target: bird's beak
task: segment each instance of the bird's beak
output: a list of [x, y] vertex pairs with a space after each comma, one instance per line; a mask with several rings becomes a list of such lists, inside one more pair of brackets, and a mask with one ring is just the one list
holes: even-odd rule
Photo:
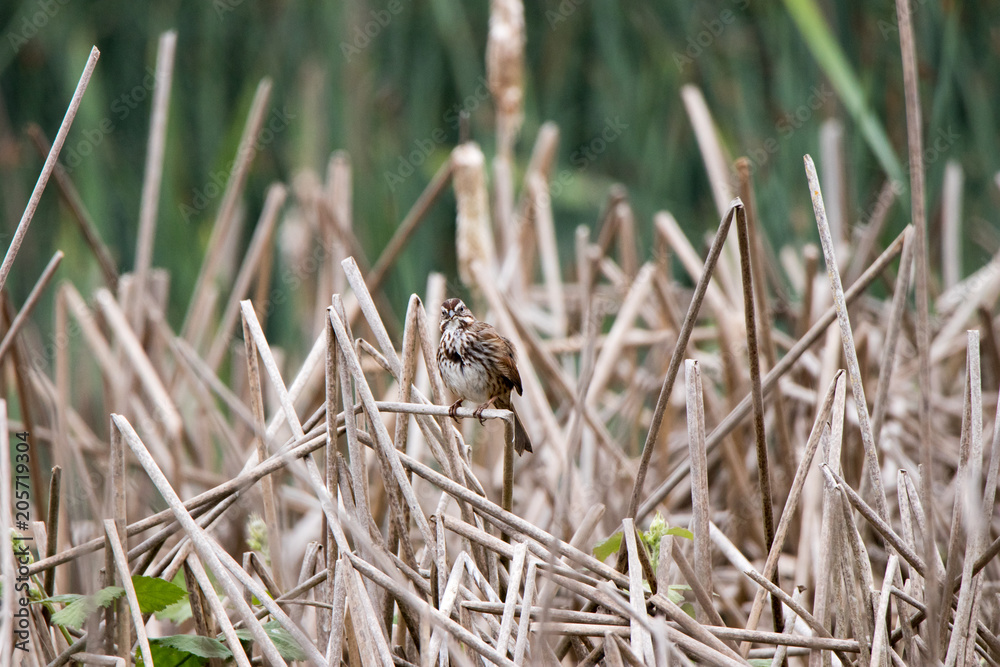
[[456, 312], [452, 309], [449, 309], [448, 312], [448, 317], [449, 319], [454, 317], [455, 313]]

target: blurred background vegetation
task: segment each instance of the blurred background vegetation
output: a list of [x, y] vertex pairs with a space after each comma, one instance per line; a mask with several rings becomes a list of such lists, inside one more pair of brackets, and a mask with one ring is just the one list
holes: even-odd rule
[[[0, 4], [0, 212], [6, 246], [43, 164], [23, 128], [35, 121], [53, 138], [92, 44], [103, 53], [62, 157], [122, 271], [133, 264], [158, 34], [176, 28], [178, 41], [154, 264], [171, 270], [171, 323], [180, 326], [221, 196], [198, 208], [195, 200], [232, 160], [255, 88], [262, 77], [272, 77], [271, 112], [288, 120], [256, 157], [247, 187], [245, 215], [256, 221], [269, 182], [291, 183], [303, 169], [324, 174], [331, 151], [348, 150], [354, 169], [354, 225], [368, 257], [373, 260], [458, 139], [457, 109], [470, 111], [470, 134], [492, 156], [494, 120], [484, 76], [489, 3], [452, 0], [257, 0], [178, 0], [149, 3], [124, 0], [6, 0]], [[865, 223], [894, 159], [906, 173], [906, 129], [896, 16], [894, 3], [730, 0], [703, 2], [526, 2], [527, 44], [525, 119], [516, 153], [523, 170], [541, 122], [555, 121], [562, 132], [553, 201], [560, 244], [569, 256], [576, 225], [596, 226], [611, 183], [627, 186], [646, 249], [651, 247], [653, 212], [668, 208], [696, 243], [719, 222], [705, 170], [679, 91], [686, 82], [702, 88], [729, 155], [752, 158], [760, 218], [775, 245], [801, 244], [816, 237], [802, 166], [803, 153], [819, 154], [819, 126], [830, 117], [843, 121], [848, 224]], [[995, 175], [1000, 168], [994, 107], [1000, 98], [1000, 26], [993, 3], [913, 0], [928, 152], [936, 136], [950, 137], [943, 149], [927, 156], [928, 203], [933, 254], [944, 164], [955, 159], [964, 168], [965, 272], [978, 268], [998, 247]], [[14, 301], [20, 303], [55, 248], [68, 253], [60, 274], [88, 290], [101, 282], [96, 266], [51, 184], [10, 278]], [[389, 277], [388, 290], [401, 313], [410, 292], [423, 292], [428, 271], [441, 270], [454, 279], [454, 201], [450, 192], [433, 210]], [[844, 100], [859, 94], [886, 140], [881, 146], [860, 131], [859, 116]], [[884, 236], [895, 236], [907, 221], [908, 194], [895, 202]], [[408, 177], [390, 180], [413, 150], [429, 153]], [[621, 130], [601, 151], [585, 151], [610, 123]]]

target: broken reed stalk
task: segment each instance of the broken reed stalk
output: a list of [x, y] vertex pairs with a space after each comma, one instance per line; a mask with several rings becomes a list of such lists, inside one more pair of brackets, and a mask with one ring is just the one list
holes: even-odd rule
[[131, 300], [128, 310], [133, 326], [141, 335], [148, 276], [152, 263], [152, 254], [163, 169], [166, 140], [167, 120], [177, 37], [176, 31], [167, 31], [160, 36], [157, 60], [150, 127], [140, 207]]
[[836, 257], [834, 245], [817, 174], [811, 157], [807, 154], [804, 159], [814, 212], [816, 219], [841, 333], [841, 337], [859, 421], [863, 446], [866, 458], [865, 462], [875, 495], [875, 506], [880, 517], [884, 520], [888, 518], [888, 508], [881, 476], [881, 468], [876, 447], [861, 376], [857, 353]]
[[733, 202], [721, 221], [711, 248], [706, 258], [703, 271], [691, 301], [671, 357], [670, 363], [656, 402], [631, 493], [626, 518], [642, 518], [646, 512], [637, 513], [645, 479], [655, 445], [657, 441], [665, 410], [691, 335], [712, 276], [712, 272], [719, 257], [730, 227], [737, 204]]
[[[710, 507], [707, 458], [705, 450], [705, 421], [701, 373], [697, 361], [687, 360], [685, 364], [687, 391], [687, 413], [688, 435], [692, 472], [692, 505], [693, 509], [692, 528], [695, 538], [694, 556], [697, 580], [710, 598], [712, 594], [712, 564], [709, 533]], [[705, 623], [709, 615], [707, 609], [699, 608], [698, 615], [699, 622]]]
[[17, 226], [0, 267], [0, 291], [5, 285], [15, 258], [22, 244], [48, 181], [57, 163], [59, 155], [69, 132], [100, 55], [100, 51], [96, 47], [92, 47], [89, 57], [70, 103], [25, 209]]
[[[763, 230], [757, 218], [755, 199], [751, 179], [749, 159], [744, 157], [737, 160], [735, 166], [739, 184], [739, 195], [744, 204], [749, 238], [750, 261], [754, 295], [761, 316], [758, 321], [763, 352], [768, 370], [776, 365], [777, 359], [775, 343], [773, 338], [767, 285], [764, 270]], [[794, 475], [794, 455], [789, 432], [784, 398], [781, 390], [774, 395], [774, 413], [775, 430], [782, 469], [786, 484]]]
[[[71, 212], [73, 219], [79, 227], [86, 243], [95, 257], [107, 287], [113, 291], [117, 289], [118, 270], [109, 250], [99, 236], [94, 222], [66, 169], [57, 162], [52, 175], [61, 196]], [[41, 157], [45, 158], [51, 149], [51, 145], [41, 128], [32, 122], [26, 130]]]
[[[931, 396], [928, 250], [925, 183], [923, 156], [923, 127], [916, 59], [916, 48], [910, 0], [895, 0], [898, 25], [904, 85], [912, 219], [915, 230], [916, 272], [916, 344], [918, 359], [919, 406], [918, 410], [922, 473], [920, 478], [922, 499], [925, 506], [931, 507], [933, 499], [933, 464], [931, 434]], [[941, 584], [933, 568], [928, 574], [927, 588], [930, 631], [928, 642], [930, 660], [937, 660], [940, 654], [941, 641], [936, 630], [942, 599], [939, 589]], [[936, 548], [932, 529], [924, 533], [924, 559], [929, 561]], [[933, 526], [933, 515], [928, 517]]]
[[[763, 391], [761, 385], [759, 357], [756, 329], [756, 309], [752, 281], [751, 259], [749, 247], [749, 235], [745, 209], [741, 203], [736, 206], [735, 211], [740, 254], [750, 379], [759, 490], [760, 495], [766, 548], [770, 551], [773, 547], [775, 535], [770, 478], [764, 420]], [[780, 603], [777, 597], [772, 596], [772, 612], [775, 631], [781, 632], [782, 613]]]
[[181, 331], [181, 337], [190, 343], [196, 343], [201, 335], [211, 290], [207, 288], [215, 279], [221, 263], [220, 258], [236, 220], [235, 209], [245, 183], [250, 164], [256, 154], [256, 145], [272, 87], [270, 79], [265, 78], [258, 84], [236, 154], [235, 162], [224, 190], [219, 210], [214, 223], [205, 256], [198, 274]]
[[0, 343], [0, 362], [2, 362], [5, 356], [14, 344], [18, 334], [32, 313], [40, 297], [51, 281], [64, 256], [62, 251], [57, 250], [36, 282], [18, 313], [11, 322]]

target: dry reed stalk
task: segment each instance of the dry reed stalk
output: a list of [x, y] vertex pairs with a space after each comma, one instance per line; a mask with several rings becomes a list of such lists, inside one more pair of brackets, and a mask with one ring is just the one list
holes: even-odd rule
[[[685, 365], [687, 392], [687, 407], [688, 439], [691, 459], [692, 495], [693, 516], [691, 527], [695, 537], [694, 552], [696, 578], [710, 597], [712, 593], [712, 563], [709, 533], [710, 509], [707, 462], [705, 447], [705, 423], [701, 375], [697, 360], [686, 360]], [[702, 608], [698, 612], [698, 622], [705, 623], [708, 616], [708, 611]]]
[[651, 636], [643, 626], [642, 619], [648, 619], [646, 611], [646, 602], [643, 587], [643, 576], [639, 558], [635, 528], [632, 519], [626, 518], [623, 522], [624, 541], [627, 547], [629, 580], [629, 599], [634, 615], [631, 627], [631, 641], [632, 649], [639, 655], [643, 656], [647, 665], [653, 661]]
[[903, 559], [921, 575], [926, 576], [926, 568], [923, 559], [914, 551], [909, 548], [904, 540], [878, 515], [877, 511], [867, 504], [853, 488], [846, 484], [840, 475], [832, 471], [827, 464], [822, 464], [822, 468], [836, 486], [844, 491], [844, 497], [879, 533], [892, 548], [896, 550]]
[[[114, 557], [114, 561], [122, 586], [125, 590], [126, 606], [130, 613], [137, 635], [140, 652], [145, 664], [153, 664], [151, 652], [135, 590], [132, 581], [115, 520], [107, 519], [104, 523], [104, 528]], [[129, 660], [131, 653], [131, 642], [128, 624], [129, 614], [124, 614], [119, 604], [117, 623], [119, 628], [118, 641], [119, 657], [123, 660]]]
[[[656, 215], [655, 220], [656, 230], [666, 241], [693, 280], [700, 281], [704, 268], [701, 261], [693, 247], [684, 234], [676, 220], [669, 212], [661, 212]], [[720, 286], [719, 277], [715, 276], [714, 281], [709, 284], [706, 296], [715, 316], [722, 322], [736, 319], [725, 315], [732, 311], [730, 300]], [[720, 248], [725, 246], [724, 242], [728, 237], [730, 226], [726, 225], [726, 235]], [[723, 217], [728, 217], [731, 213], [733, 202]], [[713, 270], [718, 267], [717, 263]]]
[[700, 89], [692, 85], [687, 85], [682, 88], [681, 93], [687, 112], [692, 124], [705, 164], [717, 211], [722, 216], [729, 207], [734, 193], [728, 166], [731, 162], [725, 159], [708, 106]]
[[19, 249], [22, 244], [48, 181], [57, 164], [59, 154], [64, 144], [96, 65], [100, 52], [96, 47], [92, 47], [89, 57], [59, 129], [25, 209], [11, 239], [8, 249], [0, 266], [0, 291], [4, 287]]
[[[979, 374], [979, 333], [970, 330], [967, 334], [965, 375], [961, 429], [958, 454], [958, 462], [954, 477], [953, 486], [954, 490], [947, 548], [945, 559], [947, 566], [944, 579], [945, 584], [956, 579], [960, 575], [959, 553], [965, 550], [963, 543], [967, 536], [965, 504], [966, 490], [970, 483], [968, 477], [971, 442], [974, 437], [973, 432], [978, 431], [980, 441], [982, 428], [981, 413], [981, 382]], [[955, 649], [947, 639], [950, 612], [945, 612], [941, 618], [941, 636], [943, 643], [942, 650], [946, 649], [951, 654], [951, 662], [955, 660]], [[973, 387], [972, 359], [975, 359], [975, 380], [979, 387]], [[973, 406], [975, 394], [979, 394], [979, 405]], [[978, 416], [978, 424], [974, 416]], [[945, 597], [949, 597], [945, 589]], [[959, 639], [953, 635], [954, 640]]]
[[[391, 483], [388, 476], [383, 480], [390, 491], [390, 499], [396, 498], [397, 491], [409, 509], [426, 544], [431, 544], [431, 535], [429, 526], [400, 463], [399, 458], [381, 418], [373, 396], [364, 376], [343, 322], [334, 308], [329, 314], [338, 341], [341, 358], [355, 383], [355, 389], [358, 393], [374, 428], [381, 461], [387, 466], [395, 485]], [[255, 335], [263, 339], [263, 334], [255, 331]]]
[[[795, 614], [789, 607], [785, 607], [782, 622], [784, 629], [782, 635], [791, 635], [794, 630], [796, 618]], [[772, 659], [771, 664], [781, 665], [786, 664], [788, 648], [788, 644], [782, 643], [776, 649]], [[792, 598], [795, 602], [801, 604], [803, 595], [804, 588], [800, 586], [796, 588]]]
[[847, 223], [845, 214], [847, 203], [843, 149], [843, 125], [837, 117], [831, 117], [822, 122], [819, 133], [820, 158], [823, 169], [822, 186], [827, 193], [828, 209], [828, 216], [835, 248], [843, 255], [847, 249], [849, 238]]
[[872, 414], [872, 432], [876, 447], [881, 439], [881, 433], [887, 411], [889, 391], [893, 369], [896, 362], [896, 351], [909, 289], [909, 281], [914, 249], [913, 233], [909, 232], [905, 240], [895, 287], [882, 355], [879, 367], [878, 384]]
[[[281, 184], [272, 184], [268, 191], [262, 211], [238, 273], [214, 338], [205, 357], [205, 363], [213, 372], [217, 370], [225, 355], [231, 342], [232, 332], [239, 315], [240, 302], [247, 297], [254, 274], [258, 271], [264, 256], [270, 252], [273, 235], [280, 211], [286, 199], [286, 189]], [[188, 344], [182, 337], [177, 341]]]
[[819, 257], [819, 249], [813, 244], [807, 244], [802, 251], [804, 266], [804, 275], [802, 287], [802, 296], [800, 312], [797, 322], [796, 334], [799, 338], [803, 337], [809, 330], [811, 324], [815, 278], [817, 273]]
[[[765, 275], [764, 244], [763, 239], [765, 235], [756, 216], [756, 201], [751, 180], [749, 159], [740, 157], [735, 165], [739, 187], [739, 195], [744, 204], [747, 219], [752, 278], [755, 299], [762, 315], [759, 320], [760, 335], [764, 356], [768, 370], [776, 365], [776, 351], [771, 322], [771, 312]], [[782, 392], [778, 391], [774, 397], [773, 411], [782, 473], [786, 483], [794, 476], [794, 456]]]
[[605, 388], [610, 378], [615, 365], [619, 362], [621, 354], [621, 343], [626, 331], [632, 328], [641, 308], [648, 307], [650, 290], [656, 265], [650, 262], [645, 264], [629, 287], [610, 331], [605, 345], [597, 357], [587, 391], [586, 402], [594, 404]]
[[[923, 154], [923, 126], [916, 61], [916, 49], [912, 19], [912, 11], [909, 0], [895, 0], [898, 24], [904, 85], [912, 217], [915, 230], [916, 316], [916, 343], [918, 359], [918, 381], [920, 397], [918, 414], [921, 451], [920, 460], [923, 470], [920, 481], [923, 504], [931, 508], [933, 499], [933, 468], [931, 434], [931, 396], [929, 298], [929, 279], [925, 181]], [[927, 600], [930, 629], [927, 640], [930, 660], [937, 661], [940, 654], [941, 639], [936, 628], [943, 603], [937, 571], [933, 569], [928, 573], [927, 588]], [[936, 551], [933, 530], [924, 533], [924, 557], [928, 562]]]
[[456, 250], [461, 280], [468, 287], [481, 289], [474, 271], [474, 266], [481, 265], [485, 270], [494, 266], [496, 255], [493, 242], [489, 203], [486, 186], [485, 157], [477, 144], [470, 142], [458, 146], [452, 151], [453, 181], [457, 205]]
[[883, 578], [883, 582], [879, 597], [875, 615], [876, 623], [872, 648], [872, 667], [877, 667], [877, 665], [885, 664], [887, 651], [891, 650], [889, 643], [887, 620], [891, 598], [890, 592], [893, 580], [898, 573], [897, 569], [899, 560], [897, 554], [891, 554]]
[[[751, 262], [749, 246], [749, 235], [745, 208], [741, 205], [737, 205], [735, 213], [741, 264], [741, 272], [743, 287], [744, 309], [751, 388], [758, 480], [766, 548], [770, 551], [773, 547], [775, 538], [771, 486], [764, 421], [763, 392], [761, 384], [759, 356], [756, 328], [756, 305], [753, 292]], [[780, 632], [782, 615], [778, 599], [772, 596], [772, 612], [775, 631]]]
[[960, 281], [962, 274], [962, 192], [964, 176], [961, 166], [953, 160], [949, 160], [946, 165], [942, 190], [941, 214], [942, 244], [941, 250], [942, 260], [942, 285], [944, 289], [951, 288]]
[[133, 276], [131, 302], [125, 304], [132, 325], [141, 338], [144, 327], [142, 322], [147, 291], [147, 282], [152, 263], [152, 255], [155, 236], [157, 212], [161, 188], [166, 139], [167, 121], [177, 35], [176, 31], [168, 31], [161, 34], [158, 46], [149, 135], [141, 197]]
[[534, 207], [535, 227], [543, 277], [547, 293], [548, 304], [552, 319], [549, 329], [553, 337], [565, 337], [568, 332], [568, 326], [565, 302], [563, 297], [564, 291], [553, 216], [547, 178], [541, 174], [533, 174], [527, 184]]
[[[832, 598], [837, 595], [840, 587], [838, 581], [830, 576], [835, 562], [834, 542], [839, 539], [839, 525], [833, 513], [832, 490], [823, 478], [819, 478], [823, 486], [822, 491], [821, 528], [818, 561], [816, 565], [814, 605], [814, 616], [820, 625], [827, 627]], [[829, 436], [825, 438], [823, 457], [833, 470], [839, 470], [840, 466], [846, 393], [846, 376], [841, 372], [837, 379], [831, 416]], [[809, 662], [811, 667], [829, 663], [829, 656], [813, 650]]]
[[[79, 193], [66, 170], [61, 164], [56, 163], [53, 174], [59, 193], [71, 212], [73, 219], [79, 227], [85, 242], [94, 255], [106, 284], [109, 289], [116, 290], [118, 279], [118, 270], [109, 250], [98, 234], [92, 217], [87, 210]], [[51, 149], [50, 143], [42, 130], [38, 125], [31, 123], [26, 130], [41, 157], [45, 158]]]
[[219, 625], [237, 664], [241, 667], [249, 667], [250, 662], [237, 635], [224, 606], [205, 570], [197, 554], [190, 554], [186, 561], [186, 566], [190, 570], [198, 584], [201, 594], [211, 610], [212, 616]]
[[182, 337], [191, 344], [200, 339], [207, 322], [208, 298], [211, 291], [206, 288], [213, 284], [218, 275], [220, 260], [225, 247], [229, 243], [237, 217], [236, 206], [244, 188], [250, 164], [255, 156], [258, 136], [265, 118], [265, 113], [272, 86], [270, 79], [265, 78], [258, 84], [237, 150], [234, 164], [225, 188], [203, 261], [199, 272], [181, 331]]
[[709, 290], [711, 277], [728, 234], [735, 210], [738, 204], [734, 201], [729, 210], [723, 217], [710, 250], [707, 256], [671, 357], [671, 361], [659, 393], [643, 448], [637, 473], [630, 497], [628, 509], [626, 516], [639, 519], [643, 518], [647, 512], [643, 511], [637, 514], [647, 472], [658, 437], [664, 414], [682, 360], [685, 354], [690, 336], [698, 317], [703, 299]]
[[427, 215], [431, 207], [445, 190], [454, 174], [453, 161], [449, 159], [443, 163], [397, 228], [365, 278], [366, 282], [374, 292], [379, 289], [393, 264], [413, 234]]
[[96, 301], [131, 365], [152, 404], [157, 406], [157, 421], [161, 421], [169, 438], [174, 439], [180, 438], [183, 427], [183, 420], [161, 378], [146, 354], [135, 332], [129, 324], [123, 312], [114, 298], [106, 289], [102, 288], [96, 292]]
[[834, 298], [844, 351], [859, 420], [867, 467], [875, 496], [875, 505], [880, 517], [884, 520], [889, 516], [885, 493], [881, 477], [880, 465], [860, 372], [857, 353], [852, 329], [830, 229], [827, 219], [825, 206], [814, 164], [810, 156], [806, 155], [804, 159], [806, 172], [829, 279]]
[[[980, 487], [983, 451], [982, 430], [982, 394], [979, 349], [979, 331], [968, 331], [967, 381], [970, 410], [968, 472], [960, 470], [955, 482], [956, 510], [963, 505], [968, 527], [962, 566], [961, 581], [952, 635], [947, 647], [945, 662], [946, 667], [952, 667], [964, 659], [967, 643], [975, 644], [976, 629], [972, 614], [974, 601], [980, 580], [973, 580], [972, 569], [984, 542], [984, 533], [987, 525], [976, 511], [981, 495]], [[990, 516], [993, 503], [990, 507], [982, 507], [983, 513]], [[967, 480], [961, 479], [963, 471]]]
[[[814, 456], [824, 433], [824, 427], [830, 417], [834, 405], [836, 392], [841, 383], [843, 372], [839, 371], [832, 381], [815, 420], [803, 455], [790, 488], [789, 494], [779, 520], [772, 545], [770, 546], [762, 573], [764, 577], [773, 580], [777, 575], [777, 563], [783, 547], [785, 537], [793, 517]], [[755, 630], [763, 605], [764, 594], [762, 588], [755, 597], [746, 628], [749, 632]], [[749, 650], [749, 644], [744, 644], [742, 648], [743, 655], [746, 656]]]
[[56, 251], [32, 288], [22, 307], [10, 323], [0, 343], [0, 362], [2, 362], [5, 356], [13, 345], [19, 332], [32, 313], [41, 295], [45, 290], [53, 277], [64, 256], [63, 251]]
[[[258, 460], [262, 461], [267, 458], [268, 443], [258, 435], [265, 429], [264, 409], [256, 345], [249, 329], [249, 324], [244, 316], [242, 321], [248, 371], [248, 385], [254, 424], [253, 446], [256, 451]], [[265, 522], [268, 540], [268, 556], [273, 564], [278, 589], [282, 589], [283, 573], [283, 559], [281, 549], [277, 547], [281, 542], [280, 525], [278, 521], [277, 505], [272, 478], [268, 476], [261, 480], [261, 489]]]
[[861, 233], [860, 238], [854, 246], [848, 268], [844, 274], [846, 283], [850, 284], [862, 273], [875, 247], [888, 219], [888, 213], [897, 196], [896, 183], [891, 179], [887, 179], [879, 192], [874, 206], [871, 210], [867, 223]]
[[489, 30], [486, 49], [486, 62], [488, 85], [496, 107], [496, 122], [497, 154], [494, 160], [494, 174], [496, 223], [505, 255], [517, 247], [517, 230], [514, 220], [514, 183], [513, 146], [523, 120], [524, 92], [523, 88], [525, 35], [524, 7], [521, 0], [491, 0]]

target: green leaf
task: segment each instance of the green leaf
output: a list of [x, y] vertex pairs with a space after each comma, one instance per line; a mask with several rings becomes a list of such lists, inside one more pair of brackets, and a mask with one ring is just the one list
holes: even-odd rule
[[684, 599], [684, 594], [680, 591], [691, 590], [689, 585], [673, 584], [668, 586], [667, 596], [670, 601], [676, 604], [680, 604]]
[[772, 663], [772, 660], [767, 658], [760, 658], [756, 659], [750, 659], [749, 661], [752, 667], [771, 667]]
[[58, 595], [54, 595], [37, 601], [40, 603], [49, 605], [54, 604], [59, 604], [68, 605], [85, 596], [78, 594], [62, 594]]
[[275, 620], [264, 625], [264, 629], [275, 645], [282, 657], [288, 660], [302, 661], [307, 658], [306, 654], [292, 636], [282, 627]]
[[96, 607], [89, 596], [78, 596], [78, 599], [70, 603], [60, 610], [52, 614], [51, 620], [54, 624], [75, 629], [81, 629], [86, 620]]
[[70, 602], [65, 607], [52, 615], [51, 620], [54, 624], [79, 630], [94, 611], [98, 608], [106, 607], [123, 594], [125, 589], [112, 586], [100, 590], [92, 595], [86, 596], [62, 595], [47, 599], [59, 602]]
[[[279, 622], [273, 621], [262, 626], [266, 633], [282, 657], [287, 660], [305, 660], [307, 656], [298, 644], [286, 630], [280, 626]], [[253, 639], [251, 633], [246, 628], [242, 628], [235, 631], [240, 640], [249, 642]]]
[[185, 590], [177, 585], [159, 578], [135, 575], [131, 577], [142, 614], [146, 614], [158, 612], [179, 601], [187, 594]]
[[[150, 651], [154, 667], [202, 667], [208, 663], [208, 659], [158, 643], [158, 639], [150, 639]], [[136, 656], [136, 665], [146, 667], [138, 650]]]
[[674, 527], [667, 530], [666, 533], [667, 535], [683, 537], [690, 540], [693, 540], [693, 534], [690, 530], [680, 527]]
[[114, 601], [125, 593], [124, 587], [110, 586], [95, 592], [92, 596], [95, 605], [102, 608], [107, 607]]
[[693, 604], [687, 602], [681, 605], [682, 610], [692, 618], [696, 618], [696, 612]]
[[180, 634], [150, 640], [150, 646], [155, 643], [192, 654], [202, 658], [217, 658], [228, 659], [232, 657], [232, 652], [221, 642], [217, 639], [195, 635]]
[[622, 531], [617, 531], [606, 539], [597, 543], [593, 548], [593, 555], [599, 560], [603, 561], [610, 555], [617, 552], [620, 548], [623, 535]]
[[192, 617], [193, 613], [188, 599], [184, 598], [171, 605], [155, 613], [158, 620], [162, 620], [169, 621], [177, 625], [179, 625]]

